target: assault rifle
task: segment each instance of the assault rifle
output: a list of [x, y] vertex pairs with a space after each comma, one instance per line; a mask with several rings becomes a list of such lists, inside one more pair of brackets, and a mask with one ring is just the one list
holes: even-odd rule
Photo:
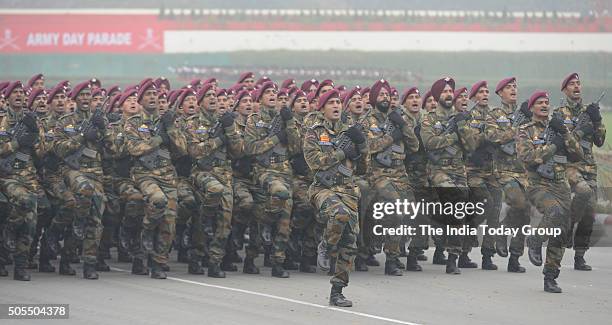
[[[0, 171], [7, 174], [11, 173], [13, 171], [13, 167], [15, 160], [19, 160], [24, 162], [28, 162], [31, 158], [29, 154], [24, 153], [20, 151], [16, 151], [5, 158], [0, 158]], [[25, 117], [36, 119], [36, 115], [31, 112], [24, 112], [23, 116], [15, 126], [10, 133], [12, 139], [17, 139], [27, 134], [27, 133], [34, 132], [34, 130], [30, 130], [24, 122]]]

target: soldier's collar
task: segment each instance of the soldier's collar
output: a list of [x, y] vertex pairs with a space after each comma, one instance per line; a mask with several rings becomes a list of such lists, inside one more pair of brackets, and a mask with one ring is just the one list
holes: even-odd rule
[[573, 110], [577, 108], [578, 107], [580, 107], [582, 103], [582, 99], [578, 100], [579, 101], [574, 101], [567, 97], [566, 96], [567, 107]]
[[507, 112], [516, 110], [517, 105], [516, 104], [509, 104], [502, 101], [502, 109]]
[[436, 116], [444, 118], [447, 118], [457, 112], [452, 108], [447, 109], [447, 108], [442, 107], [442, 105], [440, 104], [438, 104], [435, 110], [436, 111], [433, 111]]

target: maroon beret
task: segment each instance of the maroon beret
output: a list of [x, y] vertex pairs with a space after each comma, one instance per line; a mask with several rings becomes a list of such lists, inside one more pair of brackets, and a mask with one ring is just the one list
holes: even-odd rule
[[109, 87], [107, 91], [108, 96], [109, 95], [111, 95], [115, 92], [121, 92], [121, 88], [117, 85], [112, 85], [114, 86]]
[[271, 82], [271, 79], [267, 76], [261, 76], [263, 77], [259, 78], [255, 84], [255, 88], [256, 87], [260, 86], [267, 82]]
[[158, 95], [158, 99], [164, 98], [165, 99], [169, 98], [168, 97], [168, 94], [165, 92], [159, 92]]
[[281, 85], [281, 88], [287, 88], [287, 90], [290, 86], [295, 84], [296, 83], [295, 79], [287, 79], [283, 81]]
[[90, 85], [93, 85], [94, 84], [98, 86], [99, 87], [101, 87], [101, 81], [98, 79], [94, 77], [95, 78], [93, 78], [89, 81]]
[[300, 88], [303, 91], [307, 93], [310, 92], [310, 89], [312, 85], [316, 85], [314, 86], [318, 87], [319, 83], [316, 79], [312, 78], [314, 79], [307, 80], [303, 82]]
[[70, 93], [70, 97], [73, 101], [77, 97], [80, 92], [86, 89], [90, 89], [91, 88], [89, 82], [90, 81], [88, 81], [77, 84]]
[[170, 92], [168, 96], [168, 102], [170, 106], [174, 106], [173, 105], [178, 97], [183, 91], [183, 89], [175, 89]]
[[273, 88], [276, 90], [277, 88], [276, 83], [275, 85], [272, 81], [269, 81], [262, 83], [258, 90], [257, 99], [258, 102], [261, 98], [264, 92], [269, 88]]
[[193, 89], [186, 89], [181, 92], [176, 101], [175, 106], [178, 107], [182, 106], [183, 103], [185, 99], [189, 96], [196, 96], [197, 98], [197, 94], [195, 90]]
[[232, 91], [236, 93], [236, 94], [242, 90], [246, 89], [246, 87], [240, 83], [236, 83], [238, 84], [235, 84], [231, 87], [230, 88]]
[[369, 94], [371, 89], [370, 87], [367, 87], [363, 88], [363, 89], [361, 92], [363, 97], [365, 94]]
[[480, 88], [484, 87], [488, 87], [487, 82], [485, 81], [480, 81], [476, 83], [472, 86], [472, 87], [469, 94], [469, 99], [473, 98], [478, 92]]
[[131, 96], [136, 96], [137, 98], [141, 97], [139, 96], [139, 92], [136, 89], [132, 88], [130, 89], [128, 89], [122, 93], [120, 97], [117, 99], [116, 104], [120, 107], [122, 106], [127, 99]]
[[412, 94], [416, 94], [420, 95], [419, 89], [416, 87], [411, 87], [404, 91], [404, 92], [401, 97], [401, 102], [399, 102], [403, 105], [408, 96]]
[[334, 84], [332, 80], [328, 79], [324, 80], [318, 84], [316, 91], [315, 89], [315, 97], [319, 97], [321, 89], [325, 86], [330, 86], [333, 88], [334, 88]]
[[385, 88], [389, 93], [389, 95], [391, 91], [391, 87], [388, 82], [384, 79], [379, 79], [381, 80], [376, 81], [374, 85], [370, 88], [370, 91], [369, 102], [372, 107], [375, 107], [377, 98], [382, 88]]
[[428, 98], [433, 96], [431, 92], [431, 90], [428, 90], [422, 98], [422, 103], [421, 108], [424, 109], [425, 107], [426, 102]]
[[0, 93], [2, 93], [5, 88], [11, 83], [7, 81], [5, 82], [0, 82]]
[[215, 84], [217, 81], [217, 79], [213, 77], [211, 78], [209, 78], [204, 81], [203, 80], [203, 84], [212, 83], [214, 82]]
[[391, 87], [390, 94], [390, 96], [399, 96], [399, 92], [398, 91], [395, 87]]
[[289, 94], [288, 89], [284, 88], [282, 88], [278, 91], [277, 96], [287, 96], [288, 98]]
[[242, 98], [247, 97], [247, 96], [252, 97], [251, 91], [244, 89], [242, 90], [241, 90], [235, 95], [234, 102], [234, 109], [238, 107], [239, 103]]
[[162, 76], [162, 77], [157, 78], [154, 82], [156, 86], [158, 89], [162, 87], [160, 86], [163, 84], [165, 84], [168, 89], [170, 89], [170, 83], [168, 79]]
[[222, 88], [218, 88], [216, 92], [216, 96], [218, 97], [221, 96], [227, 96], [228, 94], [226, 89]]
[[466, 87], [462, 87], [454, 91], [454, 94], [452, 103], [454, 104], [459, 96], [460, 95], [463, 93], [466, 93], [467, 96], [468, 91]]
[[113, 112], [116, 104], [121, 97], [122, 93], [118, 93], [114, 95], [109, 99], [107, 108], [107, 112]]
[[252, 72], [245, 72], [240, 75], [238, 80], [237, 83], [243, 83], [245, 79], [250, 78], [254, 78], [254, 73]]
[[27, 101], [27, 108], [31, 109], [34, 101], [35, 100], [37, 96], [43, 95], [47, 95], [47, 91], [43, 89], [35, 89], [37, 90], [32, 90], [29, 95]]
[[[206, 93], [213, 88], [213, 85], [209, 83], [208, 84], [204, 84], [202, 88], [201, 89], [197, 91], [196, 95], [198, 104], [203, 100]], [[195, 88], [194, 91], [195, 93]]]
[[48, 95], [47, 102], [47, 103], [51, 103], [51, 102], [55, 96], [61, 93], [67, 94], [66, 93], [66, 88], [60, 83], [50, 90]]
[[566, 88], [568, 83], [573, 79], [579, 80], [579, 74], [574, 72], [567, 76], [563, 81], [561, 85], [561, 91], [562, 91]]
[[322, 111], [321, 110], [328, 101], [333, 98], [339, 98], [339, 93], [337, 90], [333, 89], [323, 94], [319, 99], [317, 109], [318, 111]]
[[7, 99], [13, 91], [18, 88], [24, 89], [22, 84], [21, 81], [14, 81], [16, 82], [12, 82], [4, 88], [4, 94]]
[[298, 98], [303, 97], [307, 98], [307, 94], [304, 91], [300, 90], [296, 90], [291, 98], [290, 105], [289, 107], [293, 107], [295, 103]]
[[33, 84], [38, 80], [40, 79], [44, 80], [44, 78], [43, 74], [39, 73], [40, 74], [36, 74], [30, 78], [26, 84], [28, 88], [32, 88]]
[[62, 87], [69, 88], [71, 87], [71, 84], [69, 80], [63, 80], [58, 83], [58, 85], [61, 85]]
[[445, 77], [434, 82], [431, 87], [431, 94], [437, 102], [438, 100], [439, 102], [440, 96], [446, 85], [449, 85], [454, 92], [455, 86], [455, 82], [453, 78], [449, 77]]
[[292, 85], [288, 88], [288, 95], [290, 96], [294, 94], [297, 90], [298, 90], [300, 89], [296, 87], [298, 86]]
[[106, 94], [106, 91], [102, 88], [98, 88], [92, 91], [92, 97], [99, 96], [103, 96], [103, 98]]
[[202, 81], [199, 79], [193, 79], [189, 84], [190, 87], [191, 85], [191, 88], [197, 88], [198, 86], [202, 85]]
[[315, 95], [314, 92], [311, 92], [307, 94], [307, 99], [308, 103], [312, 104], [315, 99]]
[[498, 94], [504, 87], [512, 82], [516, 82], [516, 77], [507, 77], [509, 78], [505, 78], [498, 82], [498, 83], [496, 86], [495, 93], [497, 93]]
[[546, 97], [544, 98], [549, 98], [549, 96], [547, 92], [543, 91], [537, 91], [533, 93], [529, 99], [528, 104], [528, 108], [530, 109], [535, 102], [540, 98]]
[[157, 88], [153, 82], [151, 78], [146, 78], [149, 80], [147, 80], [143, 83], [140, 84], [138, 88], [138, 101], [139, 103], [142, 99], [146, 91], [152, 88], [152, 89], [156, 90]]
[[361, 95], [361, 90], [359, 86], [355, 87], [346, 93], [343, 97], [343, 106], [344, 110], [348, 110], [348, 106], [351, 98], [356, 95]]
[[137, 90], [139, 90], [139, 92], [144, 85], [150, 83], [148, 82], [153, 82], [153, 79], [151, 78], [146, 78], [142, 80], [137, 84]]

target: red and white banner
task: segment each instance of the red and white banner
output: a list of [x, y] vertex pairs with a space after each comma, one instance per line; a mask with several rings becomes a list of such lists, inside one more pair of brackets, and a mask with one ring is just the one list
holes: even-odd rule
[[95, 15], [24, 15], [0, 15], [0, 53], [160, 53], [164, 52], [163, 30], [157, 19], [157, 15]]

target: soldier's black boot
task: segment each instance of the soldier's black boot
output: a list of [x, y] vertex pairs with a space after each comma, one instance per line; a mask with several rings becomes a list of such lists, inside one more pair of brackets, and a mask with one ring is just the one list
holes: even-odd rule
[[14, 252], [16, 248], [16, 233], [12, 227], [8, 225], [5, 225], [2, 230], [2, 234], [3, 244], [6, 249], [10, 252]]
[[292, 257], [289, 257], [288, 254], [283, 263], [283, 268], [287, 270], [298, 270], [299, 268], [299, 264], [295, 261], [294, 261]]
[[319, 268], [323, 271], [329, 271], [330, 267], [330, 259], [328, 250], [327, 245], [325, 241], [321, 241], [318, 246], [317, 249], [317, 264]]
[[352, 301], [346, 299], [342, 293], [342, 289], [343, 287], [333, 285], [335, 286], [332, 286], [330, 295], [329, 304], [330, 306], [343, 307], [352, 307]]
[[544, 268], [544, 291], [551, 293], [562, 293], [562, 290], [558, 285], [555, 279], [558, 277], [560, 271], [551, 269]]
[[355, 259], [354, 264], [355, 262], [355, 271], [367, 272], [369, 269], [367, 265], [365, 260], [359, 256], [358, 255]]
[[271, 274], [273, 277], [282, 278], [289, 278], [289, 272], [286, 271], [282, 266], [282, 264], [274, 263], [272, 267]]
[[46, 245], [49, 250], [49, 255], [56, 256], [60, 253], [61, 247], [59, 243], [61, 237], [64, 231], [64, 227], [57, 224], [52, 223], [45, 233], [45, 237], [44, 235], [42, 239], [46, 241]]
[[208, 277], [219, 278], [225, 278], [226, 276], [225, 272], [222, 270], [219, 264], [210, 263], [208, 267]]
[[59, 274], [61, 275], [65, 275], [72, 276], [76, 275], [76, 271], [70, 266], [70, 261], [63, 257], [60, 259], [59, 270]]
[[417, 272], [422, 271], [422, 267], [418, 264], [418, 258], [416, 254], [418, 254], [415, 252], [409, 252], [408, 256], [407, 257], [406, 270], [409, 271]]
[[55, 267], [51, 264], [48, 258], [39, 257], [38, 271], [42, 273], [53, 273], [56, 271]]
[[380, 266], [380, 262], [377, 261], [374, 255], [369, 255], [365, 262], [366, 262], [366, 265], [371, 266]]
[[235, 272], [239, 269], [237, 267], [233, 262], [233, 260], [231, 256], [229, 255], [225, 255], [222, 260], [220, 267], [222, 271], [231, 272]]
[[84, 263], [83, 268], [83, 275], [85, 279], [92, 280], [97, 280], [99, 277], [98, 273], [96, 271], [96, 264], [94, 263], [95, 264]]
[[497, 239], [495, 243], [495, 249], [497, 254], [501, 257], [507, 257], [508, 255], [507, 239], [506, 236], [502, 236], [498, 238]]
[[150, 277], [153, 279], [165, 279], [167, 278], [167, 274], [163, 271], [161, 265], [151, 259], [149, 264], [150, 266]]
[[444, 252], [444, 248], [441, 246], [436, 246], [435, 250], [433, 255], [432, 264], [439, 265], [446, 265], [447, 261], [447, 259], [445, 256]]
[[536, 266], [541, 266], [542, 264], [542, 245], [536, 238], [532, 236], [528, 236], [526, 240], [526, 244], [528, 247], [528, 253], [529, 259], [532, 264]]
[[247, 256], [244, 261], [243, 269], [243, 273], [250, 274], [258, 274], [260, 273], [259, 269], [255, 266], [254, 262], [254, 258], [250, 257]]
[[95, 266], [96, 271], [103, 272], [108, 272], [110, 271], [110, 267], [105, 261], [102, 254], [97, 257], [97, 260]]
[[144, 229], [143, 228], [141, 237], [142, 241], [142, 245], [146, 252], [151, 252], [154, 250], [155, 234], [155, 233], [154, 229]]
[[272, 265], [271, 258], [270, 260], [271, 252], [271, 247], [267, 246], [266, 246], [264, 250], [264, 266], [267, 267], [271, 267]]
[[0, 264], [0, 277], [4, 277], [8, 276], [8, 271], [6, 269], [4, 264]]
[[469, 258], [468, 254], [464, 252], [464, 253], [461, 254], [458, 259], [458, 267], [461, 268], [478, 268], [478, 265]]
[[120, 246], [118, 248], [117, 246], [118, 256], [118, 262], [127, 263], [133, 262], [132, 261], [132, 257], [131, 257], [126, 249]]
[[396, 259], [393, 259], [387, 258], [385, 262], [385, 275], [400, 276], [404, 275], [402, 271], [399, 267]]
[[175, 246], [177, 249], [177, 261], [180, 263], [190, 263], [190, 258], [189, 260], [187, 245], [183, 242], [185, 234], [186, 229], [186, 225], [182, 224], [184, 225], [176, 225], [176, 232], [175, 239], [176, 237]]
[[310, 264], [310, 257], [304, 256], [302, 256], [300, 261], [299, 270], [300, 272], [307, 273], [316, 273], [316, 267]]
[[574, 259], [574, 268], [575, 270], [586, 271], [591, 271], [592, 269], [592, 267], [587, 264], [583, 256], [575, 256]]
[[483, 270], [496, 270], [498, 269], [497, 265], [492, 262], [492, 257], [483, 255], [482, 258], [482, 264], [481, 266]]
[[417, 260], [420, 261], [427, 261], [428, 259], [428, 258], [425, 254], [423, 249], [418, 249]]
[[25, 267], [27, 263], [27, 257], [25, 256], [15, 256], [14, 259], [14, 275], [13, 279], [15, 280], [22, 281], [30, 281], [31, 279], [30, 275], [25, 268]]
[[205, 274], [205, 272], [204, 268], [200, 265], [199, 258], [192, 258], [188, 265], [188, 273], [191, 274], [197, 275], [201, 275]]
[[131, 273], [135, 275], [148, 275], [149, 273], [147, 269], [144, 264], [144, 260], [137, 258], [133, 258], [132, 261], [132, 266]]
[[520, 265], [519, 260], [519, 256], [517, 255], [511, 254], [509, 258], [507, 270], [508, 272], [519, 273], [525, 273], [526, 269]]
[[461, 274], [461, 271], [457, 264], [457, 262], [458, 256], [455, 254], [449, 253], [448, 258], [446, 264], [446, 273], [449, 274]]
[[169, 272], [170, 270], [170, 268], [168, 264], [164, 263], [160, 263], [159, 266], [161, 270], [165, 272]]
[[227, 253], [227, 255], [228, 257], [232, 263], [242, 263], [243, 261], [242, 257], [238, 254], [238, 253], [235, 249]]
[[236, 250], [242, 250], [244, 245], [244, 236], [246, 228], [246, 225], [241, 223], [236, 222], [232, 227], [231, 232], [231, 239]]

